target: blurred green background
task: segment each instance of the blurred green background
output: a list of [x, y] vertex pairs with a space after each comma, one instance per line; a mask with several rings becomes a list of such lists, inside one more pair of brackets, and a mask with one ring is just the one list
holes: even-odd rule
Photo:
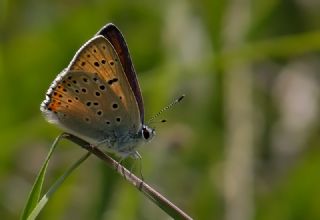
[[[41, 115], [39, 107], [51, 82], [60, 71], [67, 66], [76, 51], [104, 25], [111, 22], [118, 26], [126, 38], [139, 79], [144, 99], [147, 119], [176, 97], [184, 93], [186, 97], [182, 103], [160, 117], [167, 119], [169, 123], [156, 125], [157, 135], [153, 142], [140, 148], [144, 178], [151, 185], [196, 219], [248, 220], [253, 219], [320, 219], [320, 91], [320, 2], [316, 0], [252, 0], [229, 0], [117, 1], [79, 1], [1, 0], [0, 5], [0, 155], [0, 219], [18, 219], [32, 184], [53, 140], [62, 131], [47, 123]], [[96, 158], [92, 156], [70, 177], [49, 202], [41, 214], [40, 219], [168, 219], [167, 215], [135, 189]], [[83, 149], [64, 140], [58, 148], [50, 164], [46, 182], [46, 188], [74, 161], [84, 154]], [[131, 167], [134, 162], [128, 159], [126, 166]]]

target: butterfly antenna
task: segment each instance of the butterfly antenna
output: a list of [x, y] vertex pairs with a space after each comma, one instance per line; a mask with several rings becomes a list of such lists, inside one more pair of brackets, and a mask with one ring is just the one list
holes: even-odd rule
[[[169, 109], [175, 105], [176, 104], [180, 102], [185, 96], [186, 95], [181, 95], [180, 97], [176, 99], [171, 103], [167, 106], [165, 107], [156, 114], [150, 119], [149, 118], [148, 125], [151, 122], [161, 114], [165, 111]], [[166, 122], [166, 120], [161, 120], [161, 122]]]
[[[149, 123], [148, 121], [149, 126], [150, 125], [153, 124], [151, 125], [157, 124], [157, 125], [161, 123], [165, 123], [168, 121], [165, 119], [164, 119], [157, 121], [153, 121]], [[153, 127], [156, 128], [156, 126]]]

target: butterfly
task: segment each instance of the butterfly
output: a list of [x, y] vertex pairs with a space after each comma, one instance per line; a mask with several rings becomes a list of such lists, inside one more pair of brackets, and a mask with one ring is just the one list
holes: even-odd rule
[[140, 144], [150, 141], [155, 136], [155, 130], [144, 124], [144, 108], [143, 101], [136, 73], [129, 52], [127, 45], [121, 32], [115, 25], [110, 23], [106, 25], [93, 37], [80, 48], [66, 69], [61, 72], [52, 83], [46, 94], [46, 98], [41, 104], [40, 109], [46, 119], [50, 122], [55, 124], [63, 130], [84, 140], [95, 146], [101, 146], [108, 151], [114, 153], [122, 158], [130, 157], [135, 158], [141, 158], [136, 149]]

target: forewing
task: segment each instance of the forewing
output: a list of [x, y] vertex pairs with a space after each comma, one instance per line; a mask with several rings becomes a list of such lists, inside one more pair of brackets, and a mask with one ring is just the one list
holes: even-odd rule
[[120, 59], [122, 65], [126, 76], [133, 91], [137, 102], [139, 107], [141, 121], [144, 122], [144, 110], [143, 99], [141, 93], [140, 87], [138, 82], [136, 73], [131, 59], [128, 47], [122, 34], [118, 28], [113, 24], [110, 23], [103, 27], [96, 35], [101, 35], [108, 39], [109, 41], [113, 46]]
[[48, 91], [47, 98], [43, 103], [41, 109], [45, 114], [49, 120], [58, 124], [70, 132], [81, 137], [87, 137], [91, 140], [100, 141], [110, 136], [115, 138], [130, 133], [135, 133], [140, 129], [141, 123], [138, 106], [132, 90], [125, 75], [118, 57], [112, 46], [108, 40], [101, 36], [96, 36], [84, 45], [77, 53], [67, 69], [58, 76]]

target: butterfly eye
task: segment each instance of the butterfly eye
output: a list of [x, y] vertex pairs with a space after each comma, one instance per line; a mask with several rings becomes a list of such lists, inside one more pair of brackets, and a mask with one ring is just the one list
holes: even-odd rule
[[148, 140], [150, 138], [150, 134], [148, 130], [144, 128], [143, 131], [143, 135], [144, 139]]

